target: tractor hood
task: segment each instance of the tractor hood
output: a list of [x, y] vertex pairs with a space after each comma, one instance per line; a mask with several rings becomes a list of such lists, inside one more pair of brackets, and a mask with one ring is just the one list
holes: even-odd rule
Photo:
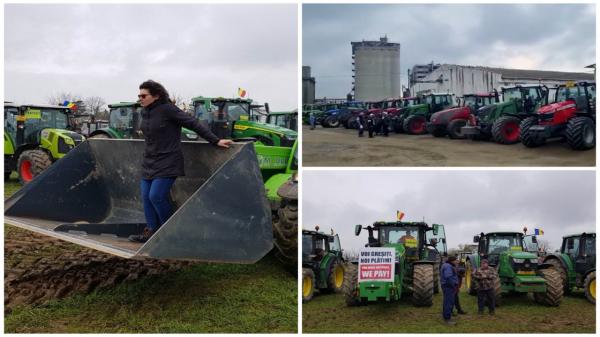
[[[58, 134], [62, 136], [68, 137], [72, 139], [77, 142], [77, 141], [81, 141], [85, 139], [85, 137], [75, 132], [67, 130], [59, 129], [51, 129], [52, 130]], [[44, 129], [46, 130], [43, 131], [48, 130], [50, 129]]]
[[447, 121], [453, 119], [461, 118], [462, 119], [467, 119], [472, 111], [468, 108], [470, 107], [456, 107], [443, 110], [439, 111], [435, 113], [431, 116], [431, 122], [434, 123], [443, 121]]
[[517, 251], [507, 251], [506, 254], [511, 257], [513, 258], [522, 259], [537, 259], [537, 255], [529, 252]]
[[289, 139], [296, 139], [297, 137], [297, 132], [293, 130], [270, 124], [259, 122], [251, 122], [251, 124], [255, 127], [263, 129], [271, 132], [280, 134], [284, 135]]
[[558, 111], [570, 108], [575, 108], [576, 106], [575, 102], [571, 100], [566, 101], [553, 103], [548, 105], [546, 105], [538, 109], [538, 114], [552, 114]]

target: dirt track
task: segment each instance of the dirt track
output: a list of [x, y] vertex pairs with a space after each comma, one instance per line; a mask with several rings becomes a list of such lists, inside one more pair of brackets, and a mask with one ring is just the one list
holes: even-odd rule
[[114, 286], [122, 282], [135, 280], [144, 276], [158, 274], [178, 269], [190, 263], [182, 262], [147, 260], [140, 261], [124, 259], [83, 248], [59, 240], [23, 230], [5, 227], [4, 251], [5, 255], [5, 312], [10, 312], [13, 307], [20, 304], [42, 304], [54, 298], [61, 298], [78, 293], [88, 293], [94, 290]]
[[550, 142], [539, 148], [526, 148], [523, 144], [501, 145], [496, 143], [465, 140], [452, 140], [448, 138], [436, 138], [428, 134], [419, 136], [391, 133], [389, 137], [377, 136], [369, 140], [367, 133], [363, 138], [357, 137], [357, 131], [343, 128], [327, 128], [317, 127], [314, 131], [304, 125], [302, 131], [302, 154], [303, 166], [595, 166], [595, 149], [587, 151], [572, 151], [565, 142]]

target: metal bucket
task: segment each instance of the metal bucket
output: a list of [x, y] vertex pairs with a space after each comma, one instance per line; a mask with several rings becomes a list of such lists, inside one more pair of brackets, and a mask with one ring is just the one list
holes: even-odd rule
[[73, 149], [5, 202], [5, 223], [126, 258], [150, 258], [242, 263], [255, 263], [271, 250], [273, 237], [270, 209], [265, 194], [265, 190], [255, 151], [251, 143], [234, 144], [230, 149], [224, 149], [202, 142], [182, 142], [186, 176], [178, 177], [172, 189], [171, 196], [177, 208], [172, 217], [144, 244], [130, 242], [127, 236], [141, 233], [145, 225], [140, 189], [142, 157], [145, 143], [141, 140], [97, 139], [92, 138]]

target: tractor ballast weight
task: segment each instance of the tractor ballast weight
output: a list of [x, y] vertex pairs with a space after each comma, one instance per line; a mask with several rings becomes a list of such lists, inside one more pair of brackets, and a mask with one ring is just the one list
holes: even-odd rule
[[146, 224], [139, 190], [144, 142], [140, 140], [90, 139], [72, 150], [63, 158], [43, 172], [40, 176], [5, 201], [5, 223], [125, 258], [147, 258], [242, 263], [255, 263], [273, 248], [271, 214], [253, 144], [234, 144], [227, 150], [202, 142], [182, 142], [186, 175], [177, 179], [170, 195], [177, 209], [145, 244], [130, 242], [127, 236], [140, 233]]

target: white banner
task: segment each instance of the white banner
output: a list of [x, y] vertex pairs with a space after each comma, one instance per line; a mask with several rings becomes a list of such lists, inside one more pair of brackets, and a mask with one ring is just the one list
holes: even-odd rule
[[372, 247], [370, 248], [365, 248], [361, 249], [359, 257], [359, 275], [358, 282], [375, 281], [394, 282], [395, 266], [395, 248], [384, 248]]

